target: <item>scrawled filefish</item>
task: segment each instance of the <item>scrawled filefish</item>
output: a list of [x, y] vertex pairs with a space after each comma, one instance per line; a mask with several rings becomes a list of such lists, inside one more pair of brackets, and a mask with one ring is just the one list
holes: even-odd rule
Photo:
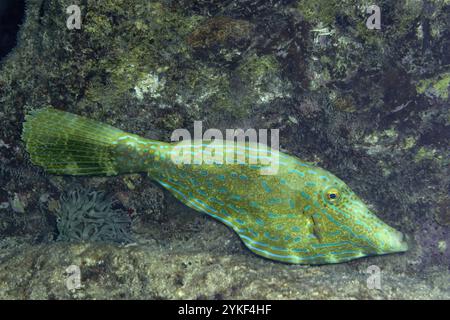
[[[209, 215], [222, 222], [235, 231], [250, 251], [267, 258], [290, 263], [305, 264], [321, 264], [342, 262], [365, 256], [407, 251], [407, 245], [403, 235], [377, 218], [345, 183], [328, 171], [302, 161], [295, 157], [270, 149], [268, 153], [258, 151], [261, 146], [243, 142], [214, 140], [215, 145], [223, 144], [228, 147], [211, 149], [211, 143], [187, 140], [177, 143], [167, 143], [146, 139], [80, 116], [50, 108], [44, 108], [27, 115], [23, 130], [23, 139], [33, 162], [53, 174], [84, 175], [114, 175], [147, 171], [149, 176], [171, 192], [174, 196], [189, 207]], [[220, 162], [216, 161], [197, 161], [204, 156], [229, 156], [229, 152], [255, 159], [277, 155], [278, 166], [275, 174], [261, 173], [267, 164], [251, 161]], [[188, 154], [193, 155], [196, 160], [189, 163], [180, 160]]]

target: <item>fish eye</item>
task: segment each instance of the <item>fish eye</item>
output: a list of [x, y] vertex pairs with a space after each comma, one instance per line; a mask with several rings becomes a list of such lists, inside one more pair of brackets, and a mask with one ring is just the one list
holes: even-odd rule
[[335, 201], [339, 200], [340, 196], [339, 190], [338, 190], [334, 188], [329, 188], [325, 193], [326, 199], [330, 202], [337, 202]]

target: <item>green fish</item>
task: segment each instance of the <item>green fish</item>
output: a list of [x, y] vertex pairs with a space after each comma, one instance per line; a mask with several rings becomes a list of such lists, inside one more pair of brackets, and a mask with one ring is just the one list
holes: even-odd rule
[[[344, 182], [329, 172], [297, 158], [259, 144], [227, 140], [193, 141], [188, 140], [175, 143], [167, 143], [143, 138], [108, 125], [73, 114], [50, 108], [44, 108], [27, 115], [22, 136], [33, 163], [53, 174], [80, 175], [114, 175], [139, 172], [145, 172], [187, 206], [209, 215], [225, 224], [236, 232], [247, 248], [256, 254], [272, 260], [298, 264], [318, 264], [339, 263], [366, 256], [377, 255], [406, 251], [408, 247], [403, 235], [379, 219]], [[267, 160], [269, 156], [277, 160], [277, 172], [262, 172], [269, 167]], [[226, 162], [214, 161], [225, 156]], [[247, 161], [230, 161], [239, 157]], [[192, 156], [195, 161], [184, 161]]]

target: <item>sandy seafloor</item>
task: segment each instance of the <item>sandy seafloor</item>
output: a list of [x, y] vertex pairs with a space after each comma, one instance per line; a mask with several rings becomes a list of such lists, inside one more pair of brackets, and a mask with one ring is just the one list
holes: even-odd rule
[[[0, 64], [0, 299], [430, 299], [449, 299], [450, 226], [449, 175], [450, 110], [449, 105], [450, 64], [450, 3], [444, 0], [376, 1], [382, 9], [382, 30], [368, 30], [366, 25], [368, 1], [246, 0], [242, 1], [130, 0], [78, 1], [82, 15], [81, 30], [67, 29], [65, 8], [75, 1], [28, 0], [26, 15], [18, 36], [18, 45]], [[193, 120], [203, 120], [209, 128], [279, 128], [281, 149], [323, 167], [341, 178], [387, 223], [408, 235], [410, 250], [405, 253], [365, 258], [341, 264], [317, 266], [288, 265], [261, 258], [248, 251], [233, 232], [219, 222], [187, 208], [143, 174], [110, 177], [74, 178], [48, 175], [30, 163], [20, 137], [24, 114], [46, 105], [80, 114], [149, 138], [167, 141], [175, 128], [192, 128]], [[123, 246], [112, 243], [55, 241], [58, 237], [56, 214], [63, 195], [76, 188], [109, 193], [117, 207], [132, 216], [132, 235], [137, 243]], [[369, 265], [380, 269], [380, 288], [367, 286]], [[71, 266], [81, 271], [80, 287], [70, 288]]]

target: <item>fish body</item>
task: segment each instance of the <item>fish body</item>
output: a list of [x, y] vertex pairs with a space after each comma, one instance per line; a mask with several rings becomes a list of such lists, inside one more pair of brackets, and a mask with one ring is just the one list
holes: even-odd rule
[[[167, 143], [143, 138], [77, 115], [48, 108], [37, 111], [28, 116], [24, 125], [23, 138], [32, 161], [54, 174], [89, 175], [96, 174], [113, 175], [136, 172], [147, 172], [149, 176], [168, 190], [181, 202], [222, 222], [235, 231], [243, 242], [252, 252], [269, 259], [298, 264], [321, 264], [342, 262], [366, 256], [406, 251], [407, 247], [402, 234], [386, 224], [368, 210], [366, 206], [344, 182], [329, 172], [289, 155], [256, 143], [223, 140], [205, 141], [188, 140], [176, 143]], [[269, 167], [268, 158], [277, 160], [276, 172], [264, 172]]]

